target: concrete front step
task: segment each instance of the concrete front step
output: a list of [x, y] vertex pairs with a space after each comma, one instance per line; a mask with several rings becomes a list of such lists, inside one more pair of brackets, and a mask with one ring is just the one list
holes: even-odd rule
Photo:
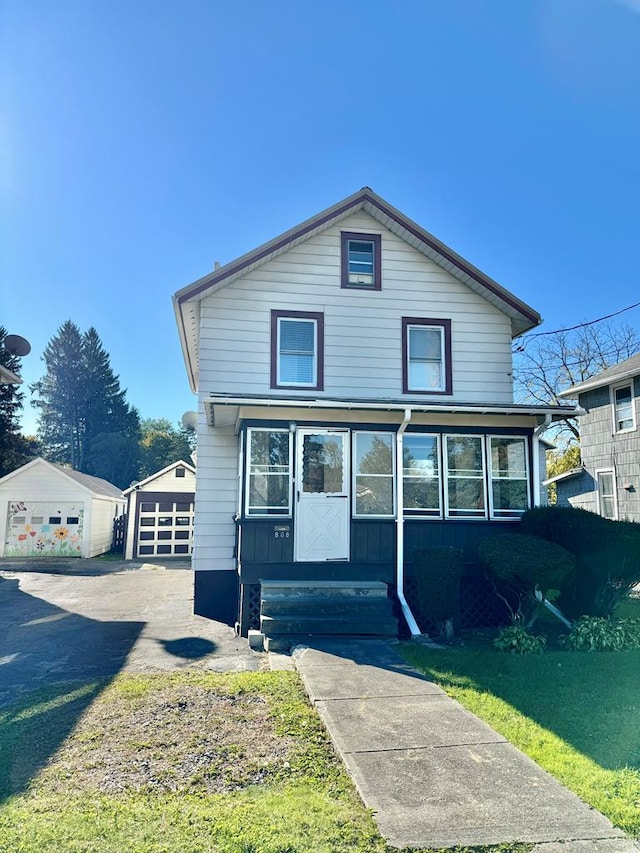
[[[299, 645], [303, 646], [311, 642], [316, 643], [323, 640], [334, 642], [342, 640], [353, 642], [355, 638], [351, 635], [342, 635], [306, 634], [302, 633], [283, 636], [264, 637], [264, 651], [268, 652], [285, 653], [289, 652], [292, 648]], [[387, 639], [376, 636], [369, 636], [365, 635], [356, 639], [361, 640], [382, 640]]]
[[397, 636], [398, 630], [397, 620], [389, 613], [386, 618], [370, 618], [365, 616], [338, 618], [332, 618], [325, 615], [319, 616], [300, 616], [284, 615], [277, 617], [262, 615], [260, 622], [260, 630], [267, 637], [297, 634], [315, 635], [319, 634], [360, 636], [364, 635], [375, 636]]
[[302, 580], [280, 581], [261, 581], [261, 595], [264, 600], [286, 597], [293, 599], [314, 597], [333, 598], [388, 598], [387, 584], [379, 581], [306, 581]]
[[270, 616], [326, 616], [327, 618], [360, 616], [372, 618], [389, 616], [392, 609], [390, 600], [386, 598], [347, 598], [337, 597], [333, 598], [303, 596], [299, 598], [283, 597], [277, 597], [261, 598], [261, 613]]

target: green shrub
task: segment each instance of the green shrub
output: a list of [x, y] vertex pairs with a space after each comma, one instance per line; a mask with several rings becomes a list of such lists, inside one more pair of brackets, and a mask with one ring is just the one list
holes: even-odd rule
[[622, 629], [624, 633], [624, 639], [625, 649], [640, 650], [640, 619], [634, 618], [622, 618], [618, 620], [618, 624]]
[[556, 544], [537, 537], [523, 534], [506, 533], [493, 536], [482, 541], [478, 547], [478, 553], [481, 561], [491, 575], [506, 583], [512, 594], [511, 598], [501, 595], [510, 609], [513, 622], [525, 622], [531, 625], [540, 606], [535, 596], [536, 588], [545, 595], [551, 589], [559, 589], [575, 571], [575, 558], [567, 550]]
[[534, 535], [563, 546], [576, 556], [577, 568], [575, 576], [562, 586], [558, 606], [566, 613], [574, 618], [584, 615], [607, 617], [613, 613], [616, 607], [628, 594], [630, 589], [640, 581], [640, 525], [631, 522], [613, 521], [587, 511], [569, 507], [540, 507], [528, 511], [522, 516], [521, 529], [523, 533]]
[[441, 636], [451, 639], [454, 632], [454, 626], [459, 616], [459, 593], [463, 551], [452, 547], [434, 548], [414, 551], [414, 571], [417, 582], [417, 594], [420, 613], [425, 620], [436, 625]]
[[570, 634], [566, 638], [565, 642], [568, 647], [577, 651], [621, 651], [625, 646], [625, 630], [618, 622], [602, 617], [583, 616], [575, 622]]
[[493, 641], [493, 646], [499, 651], [514, 654], [539, 654], [543, 652], [546, 638], [532, 635], [523, 627], [515, 625], [511, 625], [501, 629], [496, 637]]

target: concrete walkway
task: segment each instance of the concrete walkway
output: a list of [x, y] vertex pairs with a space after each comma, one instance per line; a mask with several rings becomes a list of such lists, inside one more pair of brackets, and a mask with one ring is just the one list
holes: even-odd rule
[[432, 848], [495, 844], [508, 841], [535, 842], [535, 853], [636, 853], [640, 849], [601, 814], [588, 806], [502, 737], [404, 662], [387, 642], [376, 640], [330, 640], [295, 649], [293, 660], [366, 806], [372, 810], [381, 833], [391, 846]]

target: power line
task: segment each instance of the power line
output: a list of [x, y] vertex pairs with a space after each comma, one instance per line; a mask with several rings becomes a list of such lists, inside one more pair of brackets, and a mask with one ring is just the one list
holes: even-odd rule
[[524, 337], [520, 345], [514, 349], [517, 352], [522, 352], [527, 343], [534, 338], [542, 336], [547, 336], [572, 331], [590, 326], [619, 315], [640, 306], [640, 301], [617, 311], [596, 319], [577, 324], [573, 326], [554, 330], [529, 334]]

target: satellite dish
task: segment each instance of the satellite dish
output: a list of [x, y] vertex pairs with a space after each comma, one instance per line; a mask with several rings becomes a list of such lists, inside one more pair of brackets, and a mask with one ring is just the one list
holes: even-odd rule
[[31, 350], [31, 344], [24, 338], [17, 335], [7, 335], [4, 340], [4, 349], [12, 355], [21, 357], [29, 354]]
[[186, 429], [196, 429], [197, 425], [197, 413], [193, 411], [188, 411], [183, 414], [181, 421], [183, 427]]

